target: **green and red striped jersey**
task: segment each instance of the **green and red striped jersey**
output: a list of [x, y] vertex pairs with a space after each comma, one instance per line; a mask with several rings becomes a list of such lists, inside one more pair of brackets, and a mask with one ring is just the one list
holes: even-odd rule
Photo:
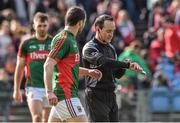
[[43, 70], [43, 66], [47, 57], [49, 53], [51, 48], [51, 44], [52, 38], [53, 37], [49, 36], [44, 40], [39, 40], [35, 37], [32, 37], [22, 42], [21, 43], [19, 47], [18, 54], [19, 57], [24, 57], [26, 61], [26, 80], [27, 86], [37, 87], [40, 88], [44, 88]]
[[53, 73], [53, 91], [57, 96], [59, 101], [60, 100], [67, 99], [78, 96], [78, 81], [79, 67], [80, 59], [78, 47], [74, 36], [72, 33], [66, 30], [62, 30], [61, 32], [56, 35], [53, 39], [51, 46], [51, 51], [49, 55], [49, 57], [55, 60], [56, 60], [57, 64], [55, 66]]

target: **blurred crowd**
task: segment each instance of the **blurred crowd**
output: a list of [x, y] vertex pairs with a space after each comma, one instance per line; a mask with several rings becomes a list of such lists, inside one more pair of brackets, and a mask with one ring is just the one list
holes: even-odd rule
[[[113, 17], [116, 24], [116, 28], [112, 42], [118, 54], [118, 60], [124, 60], [129, 59], [138, 63], [141, 65], [146, 73], [146, 75], [138, 74], [132, 71], [127, 70], [124, 77], [117, 81], [118, 89], [122, 91], [127, 92], [132, 96], [133, 91], [137, 89], [151, 88], [156, 88], [162, 86], [164, 86], [170, 89], [176, 88], [180, 88], [180, 12], [180, 0], [1, 0], [0, 3], [0, 85], [2, 89], [12, 90], [13, 79], [16, 63], [17, 51], [20, 43], [33, 34], [32, 21], [33, 15], [37, 12], [44, 12], [48, 13], [50, 20], [50, 25], [49, 34], [54, 35], [64, 27], [64, 17], [67, 10], [70, 6], [77, 5], [82, 7], [86, 10], [87, 16], [87, 21], [83, 33], [77, 37], [77, 39], [80, 51], [86, 42], [90, 40], [94, 34], [94, 27], [93, 23], [96, 17], [102, 14], [109, 14]], [[136, 25], [141, 22], [146, 23], [147, 31], [146, 29], [142, 37], [136, 37]], [[5, 88], [1, 86], [5, 84]]]

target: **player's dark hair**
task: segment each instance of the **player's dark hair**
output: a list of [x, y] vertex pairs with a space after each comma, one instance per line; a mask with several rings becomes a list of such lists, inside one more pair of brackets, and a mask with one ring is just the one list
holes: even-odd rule
[[70, 26], [74, 26], [75, 25], [81, 20], [85, 20], [86, 16], [86, 15], [85, 11], [81, 8], [76, 6], [72, 7], [67, 11], [65, 18], [65, 24]]

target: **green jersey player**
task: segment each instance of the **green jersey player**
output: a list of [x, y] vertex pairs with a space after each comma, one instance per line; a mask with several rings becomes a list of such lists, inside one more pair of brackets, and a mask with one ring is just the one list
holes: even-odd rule
[[47, 122], [51, 106], [48, 104], [48, 100], [47, 100], [44, 86], [43, 71], [43, 66], [46, 59], [50, 51], [52, 37], [47, 34], [48, 29], [49, 27], [47, 14], [41, 13], [39, 12], [34, 16], [33, 25], [35, 32], [34, 36], [33, 36], [25, 41], [21, 42], [18, 53], [16, 69], [14, 79], [14, 90], [13, 97], [15, 101], [19, 103], [22, 102], [22, 95], [20, 89], [21, 82], [24, 71], [25, 69], [26, 75], [26, 94], [27, 98], [28, 106], [30, 110], [33, 122], [43, 122], [41, 121]]
[[86, 17], [85, 12], [84, 10], [78, 7], [71, 7], [67, 12], [65, 18], [65, 28], [53, 38], [51, 51], [44, 65], [44, 80], [48, 98], [50, 103], [53, 105], [49, 118], [48, 122], [58, 122], [62, 121], [73, 122], [83, 122], [87, 121], [87, 118], [83, 107], [79, 99], [77, 94], [78, 92], [78, 76], [81, 75], [88, 75], [97, 79], [101, 78], [101, 72], [97, 70], [79, 67], [80, 60], [79, 51], [77, 46], [75, 37], [76, 37], [78, 33], [80, 33], [83, 29]]

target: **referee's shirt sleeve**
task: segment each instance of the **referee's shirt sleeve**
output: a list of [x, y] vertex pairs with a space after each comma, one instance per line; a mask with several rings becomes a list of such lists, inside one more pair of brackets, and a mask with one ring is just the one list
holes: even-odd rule
[[82, 58], [86, 60], [91, 64], [96, 65], [98, 66], [103, 64], [103, 61], [102, 63], [104, 56], [103, 58], [103, 54], [99, 52], [99, 51], [95, 46], [88, 44], [87, 44], [83, 47], [82, 54]]
[[97, 66], [104, 65], [113, 69], [116, 68], [129, 68], [129, 63], [127, 63], [115, 60], [111, 58], [106, 57], [100, 52], [99, 51], [95, 46], [96, 45], [90, 44], [92, 43], [88, 43], [83, 47], [82, 56], [83, 54], [82, 58], [86, 60], [90, 63]]

